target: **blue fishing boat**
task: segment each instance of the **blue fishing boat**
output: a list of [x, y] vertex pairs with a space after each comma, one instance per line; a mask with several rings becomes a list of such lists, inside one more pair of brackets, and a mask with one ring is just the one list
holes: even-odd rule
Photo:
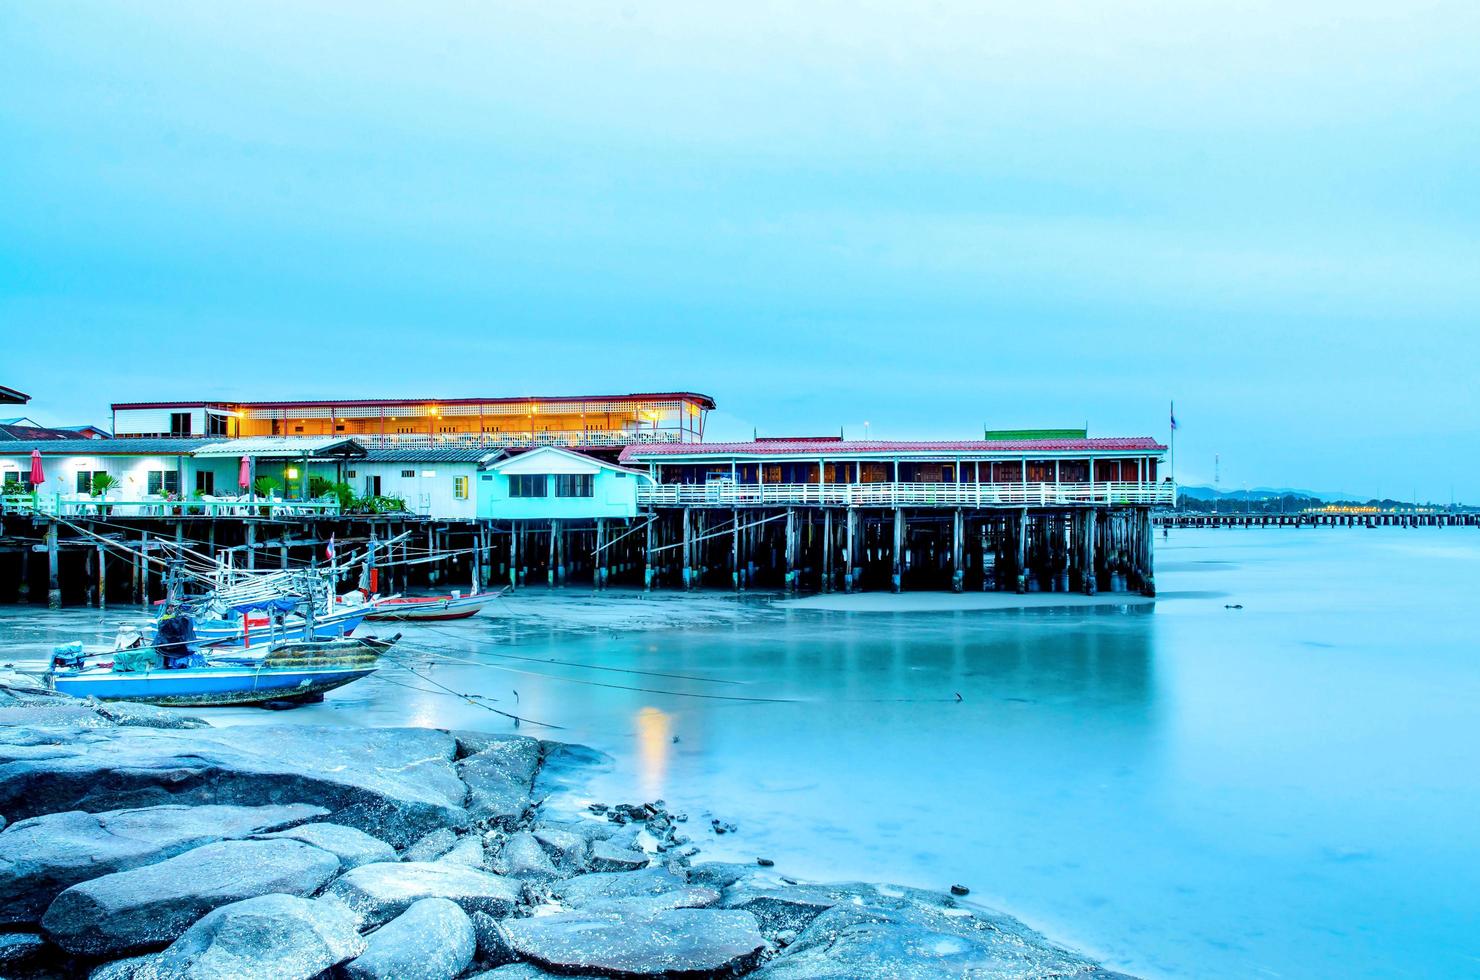
[[55, 658], [46, 676], [48, 685], [61, 693], [104, 700], [144, 702], [157, 705], [197, 707], [259, 704], [272, 701], [320, 701], [325, 693], [375, 672], [380, 657], [400, 639], [398, 634], [388, 639], [366, 638], [279, 642], [261, 656], [232, 652], [232, 648], [165, 661], [147, 647], [114, 652], [112, 660], [92, 663], [80, 651], [68, 650]]

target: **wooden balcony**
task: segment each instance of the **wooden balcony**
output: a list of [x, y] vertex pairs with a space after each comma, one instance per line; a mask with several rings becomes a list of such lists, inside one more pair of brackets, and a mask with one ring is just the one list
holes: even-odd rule
[[272, 518], [339, 515], [341, 509], [338, 500], [332, 497], [308, 500], [237, 497], [211, 497], [170, 501], [156, 496], [142, 499], [100, 499], [85, 494], [7, 494], [0, 498], [0, 513], [26, 515], [102, 519], [108, 518], [185, 516], [206, 519], [261, 517]]
[[637, 505], [659, 507], [742, 507], [767, 506], [995, 508], [1069, 506], [1171, 506], [1176, 491], [1172, 483], [1116, 482], [1076, 483], [865, 483], [741, 484], [728, 481], [715, 481], [705, 484], [638, 484]]

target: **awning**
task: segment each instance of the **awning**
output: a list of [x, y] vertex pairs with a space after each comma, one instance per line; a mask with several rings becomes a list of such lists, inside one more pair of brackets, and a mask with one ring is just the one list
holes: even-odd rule
[[208, 444], [191, 453], [195, 458], [234, 457], [305, 459], [339, 459], [362, 458], [366, 455], [366, 448], [355, 440], [341, 437], [249, 437]]

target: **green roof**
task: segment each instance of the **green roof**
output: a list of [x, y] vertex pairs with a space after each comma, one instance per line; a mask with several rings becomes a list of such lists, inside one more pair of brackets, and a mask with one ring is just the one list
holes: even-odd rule
[[1088, 437], [1088, 428], [1046, 428], [1042, 429], [1026, 429], [986, 430], [983, 435], [984, 441], [1005, 441], [1051, 439], [1083, 439]]

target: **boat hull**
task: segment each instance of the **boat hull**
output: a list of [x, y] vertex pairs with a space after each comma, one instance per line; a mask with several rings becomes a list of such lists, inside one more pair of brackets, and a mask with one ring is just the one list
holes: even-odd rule
[[249, 705], [288, 700], [314, 700], [326, 693], [373, 673], [377, 668], [372, 664], [363, 666], [310, 669], [269, 669], [201, 667], [178, 670], [161, 669], [123, 674], [105, 673], [72, 676], [56, 675], [54, 684], [57, 691], [79, 697], [93, 697], [100, 700], [142, 702], [159, 705], [188, 707]]
[[497, 596], [493, 593], [480, 595], [456, 597], [400, 598], [379, 601], [366, 618], [371, 621], [397, 621], [402, 622], [458, 620], [472, 617]]

